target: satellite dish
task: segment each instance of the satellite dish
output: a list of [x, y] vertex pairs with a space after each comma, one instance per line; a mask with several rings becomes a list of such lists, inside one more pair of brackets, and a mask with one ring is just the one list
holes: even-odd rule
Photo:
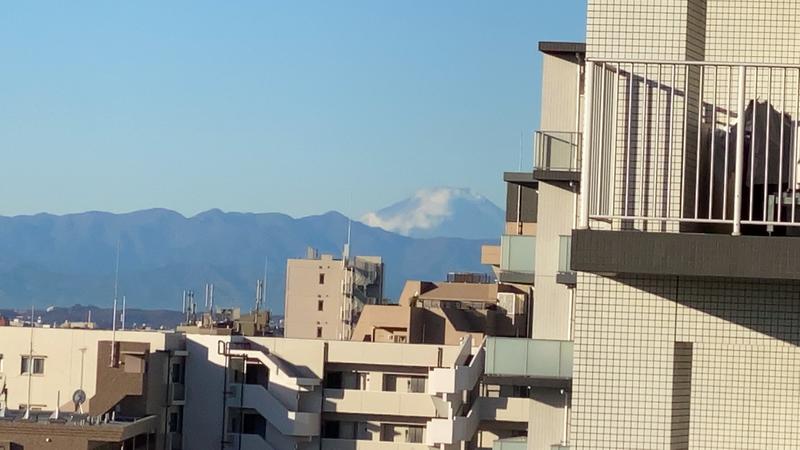
[[76, 409], [86, 401], [86, 394], [83, 390], [79, 389], [74, 392], [72, 396], [72, 400], [75, 405]]

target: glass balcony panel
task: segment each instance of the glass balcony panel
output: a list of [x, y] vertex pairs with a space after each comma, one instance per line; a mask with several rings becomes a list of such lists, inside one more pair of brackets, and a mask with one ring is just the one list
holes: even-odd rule
[[536, 236], [514, 235], [505, 235], [501, 237], [501, 270], [506, 271], [528, 273], [533, 273], [535, 265]]
[[580, 171], [580, 166], [579, 162], [580, 154], [580, 133], [574, 132], [546, 131], [536, 131], [536, 158], [534, 164], [535, 168], [539, 170], [566, 171]]

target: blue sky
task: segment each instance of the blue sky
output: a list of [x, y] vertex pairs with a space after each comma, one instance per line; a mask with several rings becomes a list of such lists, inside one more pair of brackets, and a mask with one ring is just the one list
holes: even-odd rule
[[356, 217], [407, 196], [419, 188], [443, 185], [469, 187], [501, 205], [505, 194], [500, 173], [518, 167], [520, 131], [525, 133], [525, 164], [531, 164], [530, 135], [538, 122], [540, 63], [538, 40], [584, 40], [585, 0], [546, 1], [256, 1], [215, 2], [193, 1], [142, 1], [6, 2], [0, 15], [0, 214], [63, 213], [97, 210], [120, 212], [162, 206], [189, 215], [212, 208], [234, 211], [281, 211], [298, 217], [336, 209]]

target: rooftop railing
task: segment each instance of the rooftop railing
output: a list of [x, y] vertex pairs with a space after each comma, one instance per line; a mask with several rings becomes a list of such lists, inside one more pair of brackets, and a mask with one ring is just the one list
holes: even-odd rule
[[800, 115], [800, 65], [767, 65], [685, 61], [589, 60], [586, 67], [582, 147], [580, 227], [669, 231], [716, 229], [739, 235], [742, 225], [761, 227], [770, 232], [775, 226], [799, 226], [800, 186], [798, 182], [798, 119]]

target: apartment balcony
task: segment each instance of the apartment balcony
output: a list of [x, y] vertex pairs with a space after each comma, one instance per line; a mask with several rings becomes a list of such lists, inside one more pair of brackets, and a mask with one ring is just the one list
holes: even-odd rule
[[503, 235], [501, 238], [501, 255], [499, 281], [509, 283], [514, 283], [533, 284], [535, 279], [535, 271], [536, 236], [524, 235]]
[[572, 235], [566, 236], [559, 236], [559, 251], [558, 270], [556, 276], [557, 283], [563, 284], [569, 286], [575, 286], [577, 283], [577, 277], [576, 273], [571, 266], [572, 244]]
[[527, 450], [527, 437], [514, 437], [516, 438], [498, 439], [493, 443], [492, 450]]
[[339, 364], [357, 364], [388, 365], [408, 367], [431, 367], [442, 363], [446, 364], [452, 361], [453, 355], [456, 351], [453, 347], [440, 347], [432, 345], [416, 345], [412, 346], [393, 343], [373, 343], [367, 346], [363, 345], [363, 342], [343, 341], [329, 341], [328, 346], [328, 362]]
[[438, 368], [434, 368], [429, 371], [428, 384], [428, 391], [432, 394], [454, 394], [472, 390], [480, 379], [484, 372], [485, 356], [485, 347], [482, 342], [476, 354], [472, 355], [472, 338], [468, 335], [461, 343], [459, 347], [459, 353], [451, 367]]
[[322, 450], [431, 450], [431, 447], [425, 444], [419, 443], [394, 442], [365, 440], [336, 439], [322, 439]]
[[323, 412], [398, 416], [405, 417], [421, 417], [430, 418], [443, 417], [447, 416], [447, 411], [440, 407], [438, 408], [433, 396], [423, 393], [391, 392], [341, 389], [324, 389]]
[[[584, 127], [581, 148], [581, 183], [579, 231], [574, 235], [572, 269], [605, 274], [632, 273], [780, 279], [800, 279], [800, 267], [792, 263], [800, 248], [800, 217], [800, 178], [798, 172], [800, 141], [800, 66], [683, 61], [588, 60], [586, 70]], [[670, 235], [683, 232], [680, 238]]]
[[427, 427], [426, 444], [431, 446], [450, 445], [465, 442], [470, 442], [474, 437], [480, 423], [480, 414], [475, 407], [465, 416], [458, 416], [448, 419], [434, 419], [428, 422]]
[[547, 181], [580, 181], [581, 155], [581, 134], [573, 131], [537, 131], [534, 138], [535, 144], [535, 155], [533, 176], [536, 180]]
[[485, 373], [487, 377], [506, 378], [510, 377], [518, 379], [523, 382], [540, 385], [564, 386], [570, 384], [572, 377], [572, 371], [573, 343], [569, 341], [541, 340], [520, 338], [486, 337], [486, 364]]

